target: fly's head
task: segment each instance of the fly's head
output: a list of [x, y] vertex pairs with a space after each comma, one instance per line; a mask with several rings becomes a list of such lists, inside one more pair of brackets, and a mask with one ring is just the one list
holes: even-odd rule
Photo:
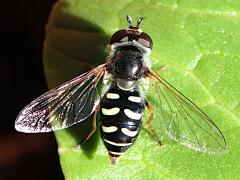
[[146, 65], [146, 56], [149, 56], [153, 45], [152, 40], [149, 35], [143, 32], [139, 27], [143, 20], [142, 16], [139, 18], [136, 26], [132, 26], [132, 20], [130, 16], [127, 16], [127, 20], [129, 23], [129, 27], [125, 29], [121, 29], [113, 34], [110, 41], [111, 48], [110, 59], [111, 69], [110, 67], [110, 72], [113, 76], [119, 88], [126, 90], [129, 90], [135, 87], [138, 81], [143, 77], [144, 69]]
[[113, 34], [111, 38], [110, 43], [111, 46], [115, 44], [129, 43], [130, 44], [134, 42], [135, 43], [141, 46], [144, 46], [141, 48], [147, 48], [151, 50], [153, 46], [153, 43], [151, 38], [147, 33], [143, 32], [141, 28], [139, 28], [139, 26], [143, 21], [143, 17], [140, 17], [137, 22], [137, 26], [133, 26], [131, 17], [127, 15], [127, 20], [129, 24], [129, 26], [128, 28], [119, 30]]

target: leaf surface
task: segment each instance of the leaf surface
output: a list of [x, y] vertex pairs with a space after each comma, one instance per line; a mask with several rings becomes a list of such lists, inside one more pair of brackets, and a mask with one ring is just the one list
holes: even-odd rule
[[[104, 63], [108, 53], [106, 47], [112, 34], [117, 30], [126, 28], [128, 24], [125, 18], [127, 14], [131, 15], [135, 22], [140, 16], [146, 17], [141, 25], [142, 30], [152, 37], [154, 44], [151, 59], [152, 70], [159, 71], [161, 66], [166, 65], [164, 69], [159, 72], [163, 77], [205, 111], [214, 121], [223, 132], [227, 140], [228, 150], [225, 154], [215, 156], [201, 153], [191, 150], [175, 142], [164, 139], [165, 146], [161, 148], [151, 137], [144, 126], [135, 144], [124, 154], [116, 168], [111, 165], [107, 152], [101, 141], [98, 130], [91, 139], [83, 144], [80, 149], [74, 147], [85, 138], [87, 131], [91, 126], [91, 119], [68, 129], [55, 132], [58, 143], [61, 166], [66, 179], [100, 179], [134, 179], [138, 178], [145, 179], [183, 179], [224, 179], [240, 177], [240, 127], [240, 82], [240, 50], [240, 1], [229, 2], [221, 0], [204, 1], [188, 0], [151, 0], [145, 1], [141, 0], [109, 1], [93, 0], [88, 2], [81, 0], [63, 0], [57, 2], [53, 9], [46, 29], [47, 33], [44, 50], [44, 63], [46, 76], [50, 89], [82, 73], [99, 64]], [[157, 120], [159, 115], [155, 115], [154, 128], [161, 126]]]

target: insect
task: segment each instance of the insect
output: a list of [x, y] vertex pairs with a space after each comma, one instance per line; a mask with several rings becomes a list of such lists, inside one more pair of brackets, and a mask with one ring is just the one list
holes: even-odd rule
[[[135, 141], [140, 131], [143, 122], [145, 107], [149, 110], [150, 116], [146, 122], [147, 128], [152, 137], [162, 146], [162, 142], [155, 131], [152, 127], [152, 123], [156, 109], [161, 117], [159, 121], [170, 138], [194, 150], [209, 153], [217, 153], [226, 149], [226, 141], [221, 131], [207, 115], [186, 97], [156, 73], [151, 70], [149, 66], [149, 57], [153, 46], [153, 42], [149, 35], [142, 31], [139, 27], [143, 20], [142, 16], [138, 20], [136, 26], [133, 26], [131, 17], [127, 16], [129, 27], [118, 31], [113, 34], [110, 41], [110, 54], [105, 64], [102, 64], [79, 76], [57, 87], [40, 96], [29, 104], [21, 111], [16, 120], [15, 125], [16, 130], [27, 133], [33, 133], [48, 132], [70, 127], [85, 120], [91, 115], [93, 115], [93, 126], [86, 139], [89, 139], [96, 130], [96, 124], [97, 112], [99, 112], [99, 126], [101, 137], [110, 157], [111, 162], [113, 165], [117, 164], [119, 158]], [[143, 94], [140, 85], [144, 79], [149, 79], [151, 88], [154, 95], [152, 99], [154, 103], [154, 110]], [[106, 89], [101, 98], [97, 88], [99, 83], [107, 80]]]

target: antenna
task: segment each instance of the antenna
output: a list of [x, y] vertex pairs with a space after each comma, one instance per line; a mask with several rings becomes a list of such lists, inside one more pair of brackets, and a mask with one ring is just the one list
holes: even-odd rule
[[127, 17], [126, 17], [130, 27], [131, 25], [132, 27], [132, 19], [128, 14]]
[[142, 17], [140, 17], [137, 22], [137, 26], [138, 28], [141, 23], [142, 23], [144, 18]]

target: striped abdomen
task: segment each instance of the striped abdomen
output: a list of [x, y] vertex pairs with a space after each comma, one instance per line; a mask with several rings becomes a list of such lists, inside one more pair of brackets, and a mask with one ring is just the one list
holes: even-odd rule
[[113, 164], [116, 164], [117, 158], [122, 154], [133, 144], [137, 137], [139, 133], [141, 127], [142, 121], [144, 114], [144, 101], [141, 97], [138, 87], [136, 87], [129, 91], [125, 91], [120, 89], [114, 84], [113, 84], [103, 98], [100, 104], [100, 114], [99, 121], [101, 137], [108, 151]]

